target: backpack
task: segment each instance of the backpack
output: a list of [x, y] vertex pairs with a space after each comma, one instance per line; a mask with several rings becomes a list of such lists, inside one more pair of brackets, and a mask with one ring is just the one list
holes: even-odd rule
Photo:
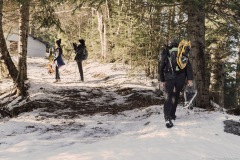
[[88, 52], [86, 48], [86, 46], [83, 51], [83, 53], [82, 60], [86, 60], [88, 57]]
[[183, 40], [179, 43], [178, 47], [178, 51], [176, 60], [177, 62], [177, 66], [178, 64], [179, 68], [184, 69], [186, 66], [188, 62], [189, 57], [188, 59], [190, 53], [191, 43], [190, 41]]
[[186, 66], [187, 66], [189, 54], [190, 52], [191, 45], [190, 41], [183, 40], [179, 43], [178, 47], [174, 47], [168, 50], [167, 58], [168, 64], [168, 71], [170, 71], [173, 75], [176, 71], [178, 73], [183, 71]]

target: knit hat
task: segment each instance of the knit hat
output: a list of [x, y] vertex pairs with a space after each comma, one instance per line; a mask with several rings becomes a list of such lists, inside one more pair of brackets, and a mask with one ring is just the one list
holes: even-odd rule
[[170, 47], [178, 47], [179, 41], [176, 39], [172, 39], [170, 43]]
[[85, 45], [85, 40], [83, 39], [79, 39], [79, 41], [80, 43]]
[[60, 47], [61, 43], [61, 39], [57, 39], [59, 40], [56, 40], [56, 44]]

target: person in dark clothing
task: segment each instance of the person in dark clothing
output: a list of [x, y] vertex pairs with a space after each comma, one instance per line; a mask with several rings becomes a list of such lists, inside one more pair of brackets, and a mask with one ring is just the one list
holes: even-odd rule
[[65, 65], [65, 64], [62, 57], [63, 53], [61, 46], [61, 39], [60, 39], [56, 41], [55, 44], [56, 49], [55, 50], [54, 55], [55, 71], [56, 75], [55, 73], [55, 77], [56, 81], [55, 79], [54, 83], [62, 81], [60, 79], [59, 68], [64, 65]]
[[170, 44], [170, 46], [166, 47], [161, 54], [161, 59], [158, 66], [159, 80], [160, 80], [165, 91], [164, 113], [165, 123], [166, 121], [166, 127], [169, 128], [173, 127], [172, 119], [173, 120], [177, 119], [176, 118], [176, 110], [178, 103], [179, 96], [185, 84], [186, 80], [188, 81], [188, 86], [192, 86], [193, 84], [192, 79], [193, 81], [193, 73], [191, 64], [189, 61], [184, 69], [179, 68], [177, 62], [176, 63], [176, 58], [178, 50], [178, 42], [175, 38]]
[[80, 75], [80, 78], [82, 82], [84, 82], [83, 67], [82, 63], [83, 59], [84, 51], [86, 49], [85, 40], [83, 39], [79, 39], [80, 45], [79, 43], [78, 47], [76, 43], [73, 43], [73, 45], [76, 55], [74, 59], [77, 63]]

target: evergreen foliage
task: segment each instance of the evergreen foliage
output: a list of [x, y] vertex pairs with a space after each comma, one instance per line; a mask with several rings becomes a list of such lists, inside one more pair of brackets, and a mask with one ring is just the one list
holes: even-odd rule
[[[100, 59], [105, 62], [120, 62], [131, 65], [133, 70], [144, 71], [146, 75], [153, 78], [157, 77], [157, 70], [158, 56], [162, 49], [173, 38], [184, 39], [195, 33], [189, 33], [188, 23], [188, 19], [191, 14], [191, 7], [194, 7], [194, 14], [201, 17], [201, 12], [204, 12], [205, 27], [204, 36], [206, 41], [202, 49], [204, 54], [200, 57], [194, 54], [195, 61], [198, 61], [197, 57], [203, 60], [202, 66], [206, 66], [202, 74], [206, 79], [203, 78], [199, 81], [210, 81], [211, 73], [215, 72], [214, 75], [220, 75], [219, 69], [223, 64], [225, 76], [219, 80], [223, 80], [226, 87], [228, 81], [233, 79], [237, 84], [236, 80], [239, 79], [239, 67], [232, 68], [225, 64], [229, 57], [236, 57], [233, 49], [239, 47], [240, 0], [212, 0], [208, 1], [200, 0], [112, 0], [55, 0], [51, 1], [45, 0], [32, 0], [30, 4], [31, 13], [30, 18], [30, 28], [34, 29], [35, 35], [40, 37], [49, 42], [50, 46], [54, 44], [55, 39], [62, 37], [62, 43], [66, 53], [69, 57], [73, 56], [72, 42], [76, 42], [81, 38], [85, 39], [90, 54], [90, 58]], [[3, 26], [5, 31], [11, 30], [11, 27], [18, 23], [18, 16], [16, 12], [19, 9], [17, 4], [22, 0], [4, 0], [3, 17]], [[240, 95], [236, 94], [234, 107], [240, 107], [237, 101]], [[228, 72], [232, 73], [237, 72], [237, 76], [233, 77], [226, 76]], [[217, 88], [209, 92], [211, 93], [218, 92]], [[217, 59], [210, 58], [214, 54], [216, 54]], [[225, 98], [225, 105], [231, 99]], [[224, 89], [222, 93], [230, 93]], [[235, 65], [237, 65], [237, 61], [234, 61]]]

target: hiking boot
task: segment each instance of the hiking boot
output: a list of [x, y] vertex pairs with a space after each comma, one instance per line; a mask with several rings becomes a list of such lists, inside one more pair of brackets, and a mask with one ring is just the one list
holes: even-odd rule
[[78, 83], [83, 82], [85, 82], [83, 80], [79, 79], [75, 82], [80, 82]]
[[60, 79], [56, 79], [53, 83], [61, 82], [61, 80]]
[[166, 123], [166, 127], [168, 128], [172, 128], [173, 126], [173, 124], [171, 120], [169, 119], [165, 121]]

